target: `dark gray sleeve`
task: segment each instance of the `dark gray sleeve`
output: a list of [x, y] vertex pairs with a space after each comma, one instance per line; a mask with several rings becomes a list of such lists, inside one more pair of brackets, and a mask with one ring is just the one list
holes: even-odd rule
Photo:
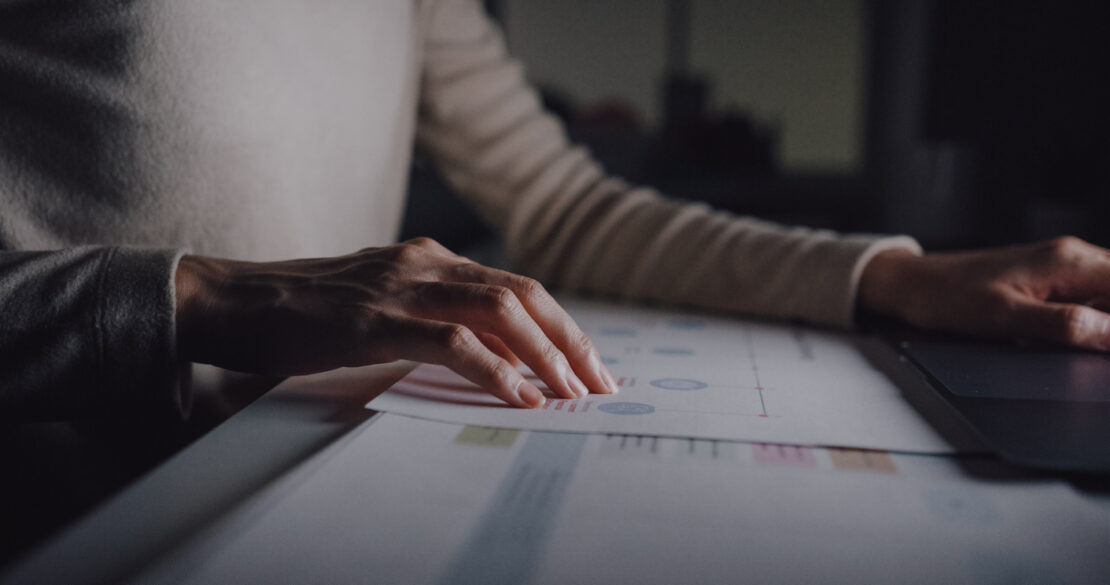
[[182, 417], [187, 413], [189, 402], [187, 368], [176, 356], [173, 277], [181, 251], [104, 247], [82, 247], [50, 252], [0, 251], [0, 419], [45, 419], [138, 414]]

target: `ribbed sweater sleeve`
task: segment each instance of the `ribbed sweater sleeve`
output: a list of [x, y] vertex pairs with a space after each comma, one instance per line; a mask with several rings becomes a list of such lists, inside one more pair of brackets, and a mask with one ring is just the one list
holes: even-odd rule
[[509, 255], [518, 268], [543, 281], [573, 291], [587, 291], [847, 327], [852, 324], [855, 293], [864, 266], [877, 252], [898, 247], [920, 253], [920, 247], [911, 238], [837, 234], [829, 231], [787, 227], [712, 210], [708, 206], [672, 201], [649, 189], [636, 188], [606, 174], [584, 149], [570, 145], [558, 120], [544, 112], [535, 91], [527, 84], [521, 65], [507, 56], [501, 33], [473, 0], [442, 0], [427, 7], [418, 138], [435, 159], [448, 180], [502, 236]]
[[185, 369], [177, 360], [175, 347], [173, 274], [181, 254], [176, 251], [109, 247], [81, 247], [55, 251], [0, 251], [0, 357], [0, 416], [9, 419], [49, 419], [98, 414], [123, 415], [130, 413], [183, 416], [189, 407]]

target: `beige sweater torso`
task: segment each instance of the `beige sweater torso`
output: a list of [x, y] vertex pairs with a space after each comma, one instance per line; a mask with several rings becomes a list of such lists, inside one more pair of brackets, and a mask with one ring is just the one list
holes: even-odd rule
[[[129, 303], [149, 313], [128, 328], [127, 319], [98, 317], [89, 325], [99, 338], [64, 350], [52, 366], [65, 369], [75, 350], [101, 354], [95, 366], [107, 385], [150, 383], [128, 373], [124, 382], [104, 354], [154, 343], [161, 357], [172, 356], [172, 254], [125, 250], [106, 260], [93, 252], [69, 250], [77, 245], [187, 248], [197, 253], [249, 260], [335, 255], [395, 241], [414, 140], [424, 145], [453, 186], [501, 236], [508, 255], [520, 270], [560, 287], [845, 326], [851, 324], [855, 284], [868, 257], [887, 247], [917, 248], [911, 239], [841, 235], [782, 227], [675, 202], [607, 176], [586, 151], [568, 144], [558, 121], [543, 112], [518, 63], [507, 57], [501, 37], [474, 0], [240, 0], [142, 0], [77, 4], [60, 8], [35, 1], [1, 9], [9, 25], [0, 34], [0, 309], [11, 323], [26, 309], [15, 291], [58, 270], [59, 257], [24, 255], [18, 250], [58, 250], [98, 288], [94, 299], [74, 290], [74, 306]], [[31, 319], [0, 334], [0, 353], [43, 325]], [[162, 297], [147, 303], [130, 297], [157, 290]], [[19, 384], [37, 379], [20, 374]]]

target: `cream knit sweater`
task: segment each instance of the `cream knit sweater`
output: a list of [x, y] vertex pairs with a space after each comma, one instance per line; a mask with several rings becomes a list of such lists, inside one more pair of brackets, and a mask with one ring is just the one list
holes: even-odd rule
[[26, 0], [0, 5], [0, 375], [0, 412], [9, 417], [62, 416], [101, 409], [186, 410], [189, 394], [175, 354], [172, 281], [179, 250], [249, 260], [335, 255], [395, 240], [414, 140], [426, 147], [456, 189], [500, 235], [517, 268], [563, 290], [597, 292], [840, 326], [851, 325], [855, 290], [863, 266], [876, 252], [894, 247], [918, 250], [911, 239], [852, 236], [780, 226], [673, 201], [606, 175], [583, 149], [569, 145], [557, 120], [543, 112], [518, 63], [507, 57], [502, 38], [474, 0], [102, 0]]

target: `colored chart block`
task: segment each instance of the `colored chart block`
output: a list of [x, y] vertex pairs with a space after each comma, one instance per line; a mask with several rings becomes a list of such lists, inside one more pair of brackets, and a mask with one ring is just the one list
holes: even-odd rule
[[829, 448], [828, 453], [835, 467], [839, 469], [858, 471], [870, 471], [882, 473], [896, 473], [897, 471], [893, 460], [889, 453], [885, 451], [842, 448]]
[[689, 356], [694, 354], [693, 349], [682, 347], [656, 347], [651, 352], [657, 355], [674, 356]]
[[589, 400], [569, 399], [548, 399], [540, 409], [547, 411], [565, 413], [584, 413], [588, 411], [593, 403]]
[[519, 435], [519, 430], [468, 425], [463, 427], [453, 441], [457, 444], [465, 444], [507, 448], [512, 446]]

